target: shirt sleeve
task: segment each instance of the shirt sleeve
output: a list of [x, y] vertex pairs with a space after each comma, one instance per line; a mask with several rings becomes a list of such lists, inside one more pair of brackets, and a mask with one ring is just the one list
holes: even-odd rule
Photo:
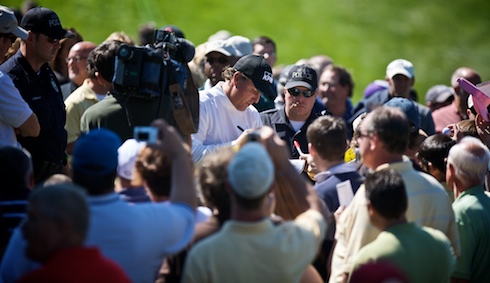
[[0, 74], [0, 120], [7, 124], [11, 125], [14, 128], [18, 128], [31, 116], [33, 112], [28, 105], [24, 100], [10, 78], [3, 73], [1, 71]]
[[[209, 133], [213, 127], [219, 127], [219, 125], [211, 125], [210, 121], [209, 116], [205, 107], [201, 107], [200, 112], [199, 123], [199, 127], [196, 133], [191, 135], [192, 145], [192, 159], [195, 164], [199, 163], [203, 157], [211, 152], [216, 151], [217, 148], [225, 146], [230, 146], [234, 145], [233, 142], [228, 142], [216, 144], [205, 144], [205, 142]], [[218, 130], [217, 128], [213, 130]]]

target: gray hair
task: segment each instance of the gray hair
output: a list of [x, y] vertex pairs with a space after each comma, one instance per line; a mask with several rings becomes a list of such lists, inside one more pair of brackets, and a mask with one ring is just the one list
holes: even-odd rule
[[89, 208], [83, 188], [77, 185], [68, 183], [64, 183], [62, 184], [51, 185], [44, 187], [39, 187], [33, 190], [29, 198], [30, 204], [35, 203], [39, 208], [41, 213], [49, 219], [53, 221], [65, 221], [71, 224], [74, 232], [84, 238], [85, 238], [88, 230], [89, 222]]
[[464, 137], [460, 142], [452, 147], [449, 152], [447, 163], [453, 165], [455, 169], [455, 174], [458, 179], [466, 185], [476, 184], [483, 184], [484, 182], [490, 159], [490, 151], [479, 139], [472, 137]]
[[376, 133], [376, 134], [382, 142], [385, 150], [391, 153], [397, 153], [402, 154], [407, 150], [410, 133], [409, 123], [404, 112], [403, 112], [398, 108], [383, 106], [379, 106], [369, 113], [364, 120], [361, 127], [368, 133]]

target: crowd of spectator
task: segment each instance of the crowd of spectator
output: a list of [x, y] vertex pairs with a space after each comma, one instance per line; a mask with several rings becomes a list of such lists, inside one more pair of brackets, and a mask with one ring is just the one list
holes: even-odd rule
[[[10, 9], [0, 5], [0, 50], [3, 54], [0, 73], [0, 282], [401, 282], [490, 282], [490, 273], [484, 269], [490, 264], [490, 116], [488, 112], [490, 93], [477, 71], [465, 66], [456, 69], [446, 85], [433, 85], [422, 100], [415, 89], [416, 67], [404, 58], [389, 58], [384, 80], [375, 80], [365, 88], [361, 101], [353, 102], [354, 78], [348, 70], [326, 55], [316, 55], [288, 65], [276, 66], [278, 47], [272, 38], [262, 35], [252, 39], [220, 30], [205, 42], [195, 46], [176, 25], [167, 25], [158, 30], [168, 32], [183, 49], [166, 55], [175, 56], [156, 65], [168, 68], [156, 81], [166, 83], [154, 100], [130, 94], [120, 85], [122, 48], [155, 46], [155, 23], [142, 23], [137, 41], [120, 30], [111, 34], [101, 44], [85, 41], [76, 29], [65, 29], [55, 11], [28, 1], [18, 16]], [[141, 70], [148, 82], [158, 68]], [[155, 85], [144, 85], [151, 94]]]

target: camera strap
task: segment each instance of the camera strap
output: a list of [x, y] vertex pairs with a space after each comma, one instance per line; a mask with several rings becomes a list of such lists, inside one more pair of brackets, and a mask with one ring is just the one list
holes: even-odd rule
[[[197, 132], [197, 127], [195, 127], [192, 117], [186, 98], [182, 89], [179, 83], [175, 77], [174, 70], [171, 68], [169, 68], [168, 78], [169, 86], [169, 91], [172, 102], [174, 120], [180, 131], [184, 135], [189, 135]], [[191, 84], [189, 84], [188, 78], [184, 84], [186, 89], [188, 89], [190, 85], [195, 86], [191, 78]], [[188, 73], [190, 78], [190, 73]]]

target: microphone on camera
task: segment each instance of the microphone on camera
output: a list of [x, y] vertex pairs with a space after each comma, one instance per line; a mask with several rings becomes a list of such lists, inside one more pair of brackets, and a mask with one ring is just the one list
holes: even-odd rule
[[193, 58], [195, 54], [195, 49], [194, 44], [190, 41], [184, 38], [176, 38], [176, 43], [177, 47], [176, 58], [178, 61], [186, 63], [190, 62]]

